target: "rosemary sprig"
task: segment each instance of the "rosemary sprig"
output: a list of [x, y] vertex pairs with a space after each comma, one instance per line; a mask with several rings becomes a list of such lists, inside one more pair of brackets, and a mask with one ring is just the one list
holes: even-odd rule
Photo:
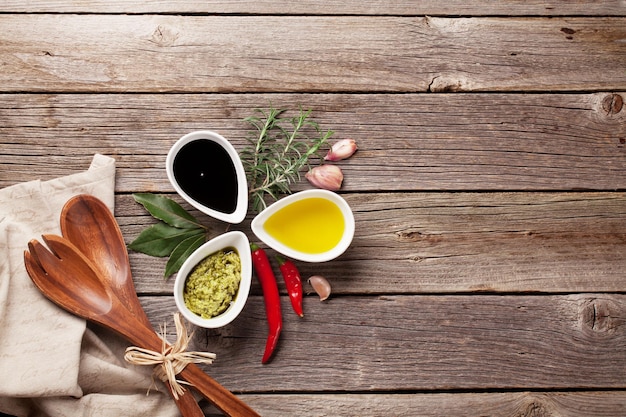
[[[310, 118], [311, 110], [305, 111], [300, 108], [299, 115], [292, 117], [283, 117], [284, 110], [271, 108], [269, 110], [255, 109], [256, 115], [243, 119], [255, 128], [253, 135], [246, 136], [249, 146], [243, 149], [240, 154], [246, 173], [249, 185], [249, 192], [253, 210], [260, 213], [266, 206], [266, 195], [277, 201], [281, 194], [291, 194], [290, 185], [300, 180], [300, 171], [304, 168], [309, 166], [311, 160], [334, 133], [330, 130], [322, 132], [318, 123]], [[308, 137], [313, 133], [315, 137]]]
[[[245, 168], [253, 209], [260, 213], [266, 206], [265, 196], [278, 200], [280, 194], [291, 194], [290, 185], [300, 180], [300, 172], [316, 154], [332, 135], [332, 131], [322, 132], [318, 124], [310, 118], [311, 111], [300, 110], [296, 117], [283, 117], [284, 110], [271, 108], [268, 110], [256, 109], [254, 115], [243, 120], [254, 126], [255, 130], [249, 133], [246, 139], [250, 145], [240, 152], [240, 157]], [[152, 256], [163, 257], [169, 256], [164, 274], [166, 278], [177, 272], [192, 252], [206, 241], [209, 230], [175, 201], [169, 198], [148, 193], [133, 194], [136, 201], [144, 206], [160, 222], [142, 231], [136, 239], [128, 245], [130, 249]], [[310, 139], [309, 134], [316, 136]]]

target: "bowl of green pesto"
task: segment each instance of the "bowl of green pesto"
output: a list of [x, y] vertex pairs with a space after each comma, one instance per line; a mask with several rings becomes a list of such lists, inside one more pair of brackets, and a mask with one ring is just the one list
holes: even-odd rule
[[251, 283], [252, 269], [251, 254], [248, 238], [244, 233], [237, 231], [231, 231], [218, 236], [204, 244], [190, 255], [181, 267], [177, 275], [174, 285], [174, 296], [177, 307], [186, 320], [198, 326], [206, 328], [216, 328], [224, 326], [233, 321], [241, 312], [248, 298]]

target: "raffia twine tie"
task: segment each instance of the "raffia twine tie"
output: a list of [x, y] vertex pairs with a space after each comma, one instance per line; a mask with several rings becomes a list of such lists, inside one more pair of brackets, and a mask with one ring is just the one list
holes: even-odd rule
[[166, 325], [162, 325], [161, 334], [162, 344], [161, 353], [143, 348], [133, 346], [126, 348], [124, 359], [131, 364], [140, 365], [155, 365], [154, 376], [165, 382], [169, 382], [174, 398], [177, 399], [185, 392], [185, 388], [181, 384], [192, 385], [184, 381], [176, 379], [176, 375], [182, 371], [189, 363], [204, 364], [212, 364], [216, 356], [214, 353], [204, 352], [187, 352], [186, 350], [192, 335], [189, 335], [179, 312], [174, 315], [174, 321], [176, 326], [177, 340], [173, 345], [169, 345], [166, 339]]

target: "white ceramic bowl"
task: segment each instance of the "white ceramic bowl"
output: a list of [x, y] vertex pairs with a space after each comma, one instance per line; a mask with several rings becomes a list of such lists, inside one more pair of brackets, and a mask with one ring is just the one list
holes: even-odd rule
[[[212, 217], [226, 222], [234, 224], [242, 222], [247, 213], [248, 203], [248, 189], [246, 175], [241, 161], [239, 155], [230, 142], [216, 132], [206, 130], [189, 133], [180, 138], [169, 150], [166, 160], [166, 169], [169, 180], [178, 194], [182, 196], [187, 202], [197, 209]], [[174, 165], [176, 158], [184, 147], [192, 142], [203, 140], [211, 141], [220, 146], [226, 153], [231, 160], [235, 169], [237, 193], [235, 209], [231, 212], [219, 211], [204, 204], [193, 197], [182, 187], [175, 175]], [[211, 178], [211, 180], [217, 181], [213, 184], [218, 184], [219, 178]], [[207, 193], [213, 192], [209, 189]], [[205, 167], [209, 169], [212, 167]]]
[[[348, 248], [352, 241], [355, 229], [355, 223], [353, 214], [349, 205], [342, 197], [335, 193], [327, 190], [319, 189], [310, 189], [290, 195], [279, 200], [268, 207], [256, 216], [253, 220], [251, 226], [253, 233], [263, 242], [278, 252], [288, 257], [307, 262], [323, 262], [331, 260], [341, 255]], [[323, 252], [309, 253], [300, 251], [288, 246], [267, 232], [265, 226], [266, 222], [277, 212], [293, 203], [301, 201], [310, 198], [322, 198], [332, 203], [340, 210], [344, 223], [344, 229], [340, 239], [336, 245], [330, 249]]]
[[[251, 284], [252, 270], [251, 251], [248, 239], [244, 233], [237, 231], [232, 231], [218, 236], [204, 244], [191, 254], [183, 264], [178, 273], [174, 285], [174, 295], [176, 306], [186, 320], [198, 326], [205, 328], [216, 328], [224, 326], [230, 323], [239, 315], [247, 301]], [[241, 280], [237, 294], [229, 307], [219, 315], [208, 319], [203, 318], [191, 311], [184, 303], [183, 295], [186, 279], [196, 265], [206, 257], [220, 250], [231, 247], [235, 248], [241, 260]]]

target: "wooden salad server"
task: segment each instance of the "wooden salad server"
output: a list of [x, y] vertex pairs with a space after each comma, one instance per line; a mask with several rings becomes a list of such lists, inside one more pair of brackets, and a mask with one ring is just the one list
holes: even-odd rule
[[[99, 199], [90, 195], [83, 194], [74, 197], [67, 201], [62, 210], [60, 220], [62, 235], [77, 247], [98, 269], [112, 291], [134, 316], [148, 328], [153, 328], [137, 296], [133, 281], [128, 254], [119, 226], [113, 215], [106, 205]], [[204, 417], [204, 413], [191, 392], [187, 390], [176, 398], [173, 394], [168, 382], [166, 382], [169, 391], [177, 405], [183, 417]]]
[[[44, 235], [43, 238], [50, 250], [34, 239], [29, 242], [28, 249], [24, 254], [26, 268], [33, 282], [46, 297], [68, 311], [117, 332], [135, 346], [161, 352], [162, 340], [152, 329], [147, 327], [128, 310], [107, 284], [108, 279], [102, 277], [97, 267], [70, 242], [61, 236]], [[183, 369], [179, 375], [188, 382], [210, 402], [227, 416], [259, 416], [255, 411], [198, 367], [191, 364]]]

